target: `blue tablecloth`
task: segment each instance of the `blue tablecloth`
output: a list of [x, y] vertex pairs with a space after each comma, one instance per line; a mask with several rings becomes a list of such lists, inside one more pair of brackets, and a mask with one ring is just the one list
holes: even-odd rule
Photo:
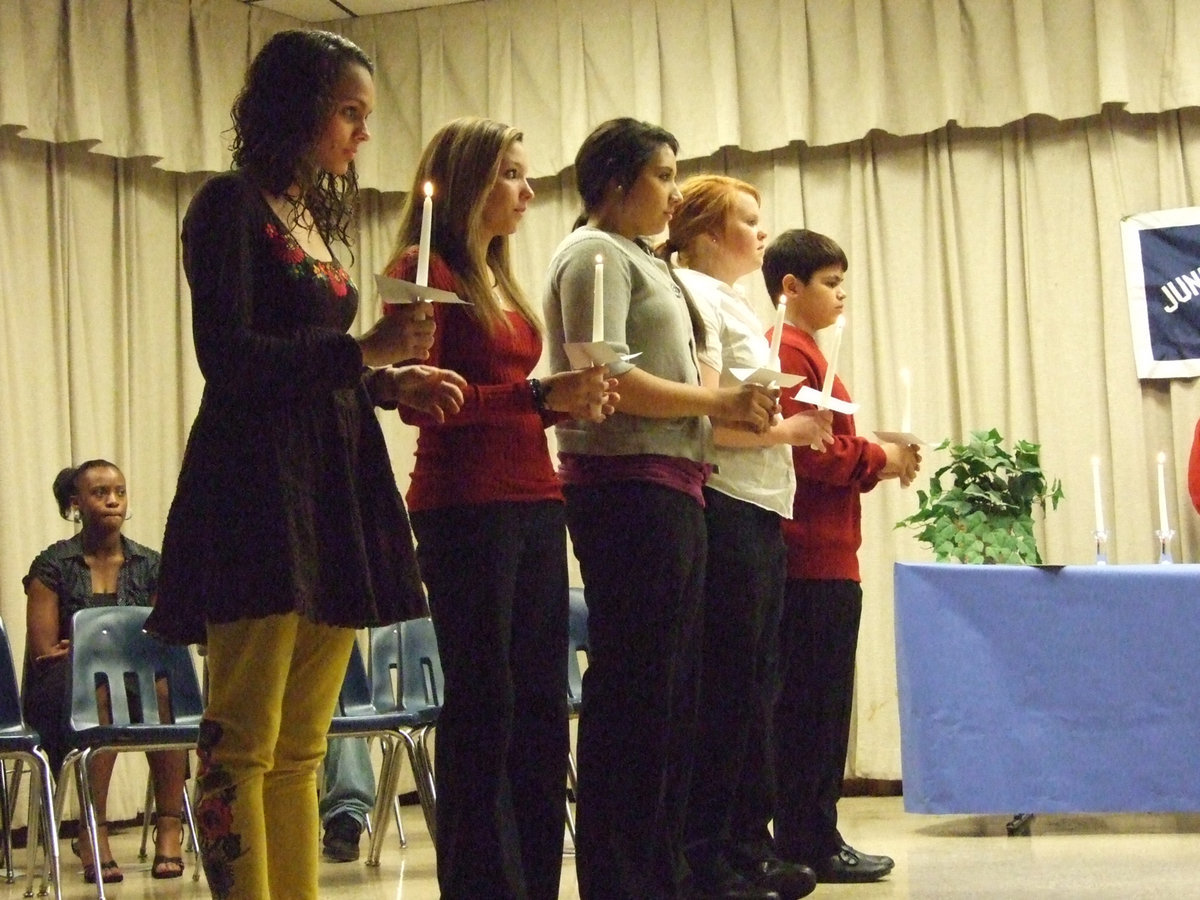
[[905, 810], [921, 813], [1006, 813], [1200, 811], [1200, 565], [1048, 567], [896, 564], [895, 570], [896, 640]]

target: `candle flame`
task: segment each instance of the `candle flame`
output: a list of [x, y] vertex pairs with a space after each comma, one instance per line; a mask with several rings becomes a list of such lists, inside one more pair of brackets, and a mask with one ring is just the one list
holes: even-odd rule
[[597, 254], [595, 257], [595, 263], [598, 265], [604, 263], [604, 258], [602, 254]]
[[427, 197], [431, 197], [433, 193], [433, 185], [431, 181], [426, 181], [424, 185], [424, 195]]
[[1159, 452], [1157, 456], [1157, 460], [1159, 464], [1165, 463], [1166, 456], [1164, 452]]
[[778, 299], [778, 308], [785, 308], [787, 303], [787, 299], [786, 294], [781, 294]]
[[902, 367], [899, 371], [899, 376], [902, 382], [907, 384], [910, 380], [911, 376], [910, 370], [906, 367]]

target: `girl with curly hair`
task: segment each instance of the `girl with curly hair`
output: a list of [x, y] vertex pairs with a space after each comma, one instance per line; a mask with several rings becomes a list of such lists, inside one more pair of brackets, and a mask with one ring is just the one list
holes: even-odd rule
[[164, 538], [158, 602], [147, 627], [168, 640], [208, 644], [209, 695], [200, 737], [199, 838], [211, 892], [215, 898], [317, 898], [318, 826], [316, 771], [356, 629], [422, 615], [425, 607], [408, 523], [373, 406], [412, 405], [439, 419], [458, 410], [465, 384], [456, 374], [422, 365], [390, 366], [426, 356], [434, 326], [417, 307], [384, 318], [360, 339], [346, 333], [358, 309], [358, 291], [331, 246], [345, 242], [357, 195], [354, 160], [375, 101], [371, 61], [357, 46], [340, 36], [318, 31], [287, 31], [274, 35], [255, 56], [234, 106], [234, 170], [211, 178], [192, 200], [183, 224], [183, 263], [192, 293], [194, 342], [205, 388], [188, 443]]

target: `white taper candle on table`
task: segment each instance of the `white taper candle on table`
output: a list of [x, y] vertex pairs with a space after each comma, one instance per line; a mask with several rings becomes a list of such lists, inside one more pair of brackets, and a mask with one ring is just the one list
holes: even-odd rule
[[1157, 480], [1160, 532], [1164, 539], [1169, 530], [1165, 484], [1165, 453], [1160, 452], [1157, 457]]
[[422, 286], [428, 286], [428, 274], [430, 253], [432, 218], [433, 213], [432, 202], [433, 184], [427, 181], [424, 186], [424, 193], [417, 265], [415, 284]]
[[1103, 534], [1105, 530], [1102, 503], [1102, 497], [1100, 473], [1100, 458], [1094, 455], [1091, 460], [1093, 481], [1094, 504], [1095, 520], [1095, 530], [1097, 534]]

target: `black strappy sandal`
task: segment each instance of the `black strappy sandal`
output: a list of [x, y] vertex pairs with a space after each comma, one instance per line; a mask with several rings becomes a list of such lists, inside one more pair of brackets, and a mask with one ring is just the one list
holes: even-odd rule
[[[155, 852], [151, 868], [151, 878], [163, 880], [182, 877], [185, 866], [182, 856], [168, 856]], [[158, 832], [157, 821], [163, 819], [172, 819], [180, 821], [181, 837], [182, 846], [182, 815], [178, 813], [168, 813], [158, 812], [156, 816], [156, 824], [153, 830], [153, 838], [157, 847]]]
[[[119, 864], [111, 858], [100, 862], [100, 877], [104, 884], [118, 883], [123, 881], [124, 875], [120, 870]], [[97, 874], [95, 863], [82, 865], [83, 880], [89, 884], [96, 884]], [[71, 848], [75, 855], [81, 858], [81, 845], [77, 838], [71, 841]], [[107, 821], [97, 823], [97, 831], [103, 828], [107, 830]]]

